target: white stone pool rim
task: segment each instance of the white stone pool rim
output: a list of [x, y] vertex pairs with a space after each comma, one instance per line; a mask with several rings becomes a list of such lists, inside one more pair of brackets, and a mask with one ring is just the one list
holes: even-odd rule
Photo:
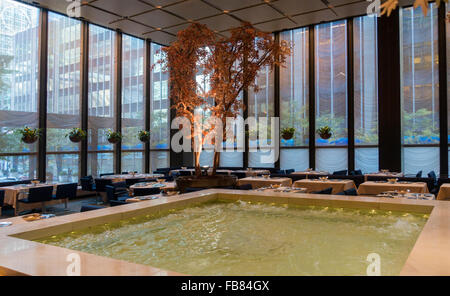
[[32, 222], [26, 222], [20, 217], [4, 220], [13, 222], [13, 226], [0, 228], [0, 275], [66, 276], [70, 263], [70, 254], [79, 254], [80, 264], [80, 275], [87, 276], [101, 276], [170, 275], [181, 275], [176, 272], [95, 255], [39, 243], [30, 240], [81, 229], [89, 227], [167, 210], [184, 208], [191, 205], [219, 199], [224, 200], [237, 200], [311, 206], [322, 206], [422, 213], [430, 216], [399, 275], [450, 275], [450, 216], [450, 202], [442, 201], [430, 201], [352, 196], [341, 196], [243, 191], [213, 189], [177, 196], [168, 197], [116, 207], [58, 217], [47, 220]]

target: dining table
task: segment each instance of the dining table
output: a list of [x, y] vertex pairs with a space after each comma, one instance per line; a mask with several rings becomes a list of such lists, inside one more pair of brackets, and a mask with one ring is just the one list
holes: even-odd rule
[[176, 183], [177, 182], [141, 182], [143, 183], [138, 183], [131, 186], [128, 188], [132, 191], [136, 188], [144, 189], [159, 188], [162, 190], [174, 190], [177, 188]]
[[411, 193], [429, 193], [427, 183], [423, 182], [417, 182], [399, 181], [395, 182], [381, 181], [368, 181], [361, 184], [358, 189], [358, 195], [377, 195], [384, 192], [395, 191], [408, 191]]
[[353, 180], [342, 179], [303, 179], [301, 180], [295, 181], [293, 187], [300, 187], [307, 188], [308, 193], [323, 190], [332, 187], [332, 194], [336, 194], [344, 191], [349, 189], [356, 188], [356, 186]]
[[437, 200], [445, 200], [450, 199], [450, 183], [445, 183], [441, 185], [437, 198]]
[[24, 184], [14, 185], [0, 188], [5, 192], [4, 203], [5, 205], [9, 205], [16, 209], [16, 207], [18, 200], [26, 198], [29, 190], [32, 188], [42, 187], [53, 186], [54, 193], [55, 193], [57, 186], [61, 183], [41, 183], [37, 184]]
[[309, 170], [311, 171], [297, 171], [290, 174], [295, 175], [302, 175], [306, 176], [307, 179], [308, 177], [309, 176], [326, 176], [331, 174], [327, 171], [315, 171]]
[[374, 172], [376, 173], [372, 173], [364, 174], [364, 181], [368, 181], [368, 177], [377, 177], [394, 178], [399, 178], [404, 177], [404, 173], [400, 172]]
[[161, 178], [165, 176], [162, 174], [117, 174], [115, 175], [106, 175], [101, 177], [102, 179], [106, 179], [113, 180], [113, 182], [119, 182], [132, 179], [148, 179], [146, 180]]
[[263, 187], [269, 187], [272, 185], [278, 186], [291, 187], [292, 185], [292, 179], [290, 178], [279, 178], [277, 177], [271, 178], [252, 176], [253, 177], [249, 177], [243, 178], [238, 180], [237, 185], [239, 186], [243, 185], [248, 184], [252, 185], [252, 188], [255, 189]]

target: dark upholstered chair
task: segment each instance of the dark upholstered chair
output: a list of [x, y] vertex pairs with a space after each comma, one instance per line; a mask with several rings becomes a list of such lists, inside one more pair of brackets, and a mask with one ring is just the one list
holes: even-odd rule
[[325, 190], [310, 192], [313, 194], [331, 194], [333, 189], [331, 186], [330, 188], [323, 189]]
[[107, 185], [111, 185], [112, 184], [112, 180], [110, 179], [106, 179], [98, 178], [94, 180], [96, 181], [95, 182], [96, 190], [97, 193], [106, 192], [105, 186]]
[[337, 171], [333, 172], [333, 175], [347, 175], [347, 170], [340, 170], [342, 171]]
[[104, 174], [100, 174], [100, 177], [107, 176], [111, 176], [115, 174], [113, 173], [102, 173]]
[[84, 212], [91, 211], [95, 210], [104, 209], [104, 207], [92, 205], [83, 205], [81, 208], [80, 212]]
[[126, 191], [121, 190], [120, 187], [117, 187], [113, 185], [106, 185], [105, 187], [108, 204], [109, 203], [111, 204], [115, 202], [113, 201], [117, 201], [125, 203], [127, 201], [125, 200], [130, 198], [131, 197], [127, 194], [129, 193]]
[[66, 184], [58, 185], [56, 190], [56, 194], [52, 196], [53, 200], [64, 200], [65, 202], [65, 206], [67, 209], [67, 204], [68, 200], [73, 199], [75, 199], [77, 195], [77, 190], [78, 184], [76, 183], [69, 183], [71, 184]]
[[358, 194], [356, 189], [354, 188], [350, 188], [352, 189], [345, 190], [344, 193], [345, 195], [350, 196], [357, 196]]
[[416, 178], [421, 178], [422, 177], [423, 171], [422, 170], [420, 171], [416, 174]]
[[134, 188], [133, 190], [134, 196], [138, 197], [139, 196], [157, 195], [158, 194], [161, 192], [160, 188]]
[[253, 188], [251, 184], [242, 184], [244, 185], [236, 186], [237, 191], [238, 190], [252, 190]]
[[2, 214], [2, 207], [4, 206], [4, 202], [5, 192], [4, 190], [0, 190], [0, 217]]
[[233, 175], [237, 177], [239, 179], [245, 178], [246, 177], [246, 173], [244, 172], [232, 172], [231, 175]]
[[88, 176], [80, 178], [80, 183], [83, 191], [94, 192], [95, 192], [95, 185], [94, 180], [92, 176]]
[[359, 176], [363, 175], [363, 174], [361, 170], [355, 170], [351, 171], [349, 175], [354, 176]]
[[30, 188], [29, 193], [27, 198], [19, 200], [19, 205], [16, 205], [15, 214], [17, 214], [18, 213], [20, 208], [20, 204], [26, 204], [28, 209], [38, 208], [42, 208], [42, 211], [45, 212], [45, 202], [53, 201], [52, 200], [53, 186], [47, 186], [43, 187]]

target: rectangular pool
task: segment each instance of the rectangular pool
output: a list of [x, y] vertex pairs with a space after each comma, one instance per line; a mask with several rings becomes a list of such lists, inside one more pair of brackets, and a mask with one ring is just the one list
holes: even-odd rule
[[368, 209], [353, 209], [318, 206], [307, 206], [241, 201], [227, 201], [219, 199], [200, 205], [146, 215], [38, 239], [34, 241], [64, 248], [192, 275], [365, 275], [369, 263], [366, 258], [373, 253], [380, 255], [381, 275], [399, 275], [418, 237], [427, 221], [428, 215]]

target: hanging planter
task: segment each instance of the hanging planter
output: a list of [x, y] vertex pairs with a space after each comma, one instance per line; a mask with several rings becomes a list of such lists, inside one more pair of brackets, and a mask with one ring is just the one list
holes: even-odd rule
[[281, 135], [283, 139], [287, 141], [288, 140], [290, 140], [294, 137], [296, 129], [294, 128], [285, 128], [281, 131]]
[[138, 137], [140, 141], [144, 143], [148, 143], [150, 140], [150, 135], [151, 135], [150, 131], [144, 131], [142, 130], [138, 133]]
[[330, 127], [329, 126], [325, 126], [317, 130], [317, 132], [322, 139], [327, 140], [331, 138], [332, 136], [332, 131]]
[[122, 136], [121, 133], [118, 132], [114, 132], [110, 130], [108, 130], [107, 135], [108, 142], [112, 144], [116, 144], [120, 142], [122, 140]]
[[68, 137], [69, 137], [70, 141], [74, 143], [78, 143], [85, 139], [87, 135], [87, 133], [83, 130], [79, 128], [74, 128], [65, 136]]
[[41, 133], [41, 129], [35, 128], [24, 127], [24, 128], [15, 130], [17, 131], [15, 132], [19, 134], [22, 136], [21, 141], [27, 144], [32, 144], [36, 142], [39, 138]]

